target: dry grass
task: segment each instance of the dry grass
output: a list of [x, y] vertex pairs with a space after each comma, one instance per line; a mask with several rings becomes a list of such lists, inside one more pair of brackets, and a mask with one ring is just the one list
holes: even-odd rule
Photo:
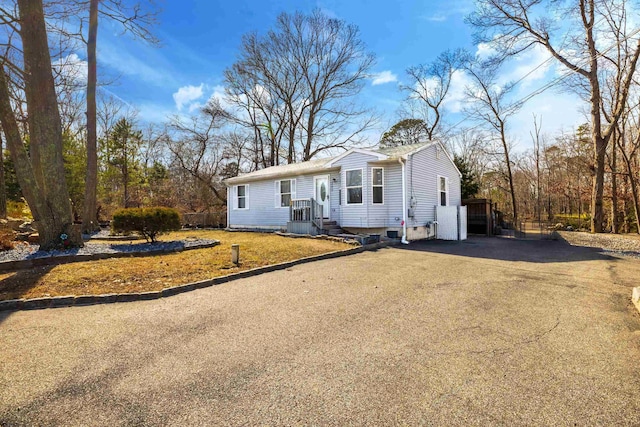
[[[209, 238], [219, 240], [221, 244], [212, 248], [192, 250], [174, 254], [131, 258], [119, 258], [42, 267], [8, 273], [0, 274], [0, 300], [49, 296], [101, 294], [152, 291], [191, 282], [207, 279], [253, 268], [350, 248], [348, 244], [324, 240], [287, 238], [272, 234], [214, 231], [184, 231], [161, 236], [159, 240], [175, 240], [190, 237]], [[231, 263], [230, 244], [240, 244], [240, 265], [236, 266]]]

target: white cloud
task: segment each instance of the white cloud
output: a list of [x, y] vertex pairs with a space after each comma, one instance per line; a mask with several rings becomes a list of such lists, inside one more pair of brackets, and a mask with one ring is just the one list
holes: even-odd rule
[[585, 115], [585, 103], [576, 96], [568, 94], [560, 94], [555, 91], [548, 91], [533, 98], [525, 104], [519, 112], [512, 117], [509, 121], [510, 134], [520, 140], [526, 150], [531, 144], [531, 138], [529, 133], [533, 128], [533, 115], [536, 115], [538, 122], [542, 123], [542, 131], [550, 135], [556, 135], [564, 131], [573, 131], [581, 124], [589, 120]]
[[466, 88], [472, 85], [472, 79], [462, 70], [457, 70], [452, 74], [450, 87], [447, 96], [442, 104], [443, 108], [453, 113], [458, 113], [462, 111], [466, 102]]
[[209, 96], [209, 100], [214, 100], [214, 99], [218, 101], [223, 109], [227, 109], [230, 108], [230, 104], [228, 104], [228, 103], [225, 96], [224, 87], [220, 85], [217, 85], [213, 87], [213, 91], [210, 97]]
[[152, 60], [148, 59], [146, 61], [136, 54], [127, 50], [123, 44], [115, 45], [108, 42], [100, 43], [98, 54], [98, 61], [103, 64], [127, 76], [131, 76], [140, 77], [145, 83], [149, 83], [161, 87], [171, 87], [177, 84], [173, 73], [168, 70], [161, 62], [156, 60], [153, 56], [149, 55]]
[[479, 43], [476, 48], [476, 52], [475, 55], [477, 59], [481, 60], [485, 60], [489, 58], [496, 53], [495, 49], [488, 43]]
[[500, 83], [514, 82], [518, 81], [522, 89], [530, 87], [534, 82], [545, 79], [547, 76], [548, 72], [555, 63], [551, 60], [551, 56], [547, 50], [537, 46], [520, 55], [514, 59], [513, 63], [508, 65], [506, 72], [501, 76]]
[[442, 22], [446, 21], [448, 17], [445, 14], [441, 13], [435, 13], [435, 14], [428, 16], [425, 17], [425, 20], [433, 22]]
[[88, 65], [87, 61], [83, 60], [76, 54], [72, 53], [63, 58], [61, 58], [53, 62], [52, 66], [68, 84], [86, 85], [88, 78]]
[[378, 73], [375, 73], [371, 76], [372, 80], [372, 85], [379, 85], [394, 82], [398, 81], [397, 80], [397, 76], [390, 71], [386, 70]]
[[202, 83], [198, 86], [193, 86], [191, 85], [180, 87], [177, 92], [173, 93], [173, 98], [175, 102], [177, 110], [181, 111], [184, 106], [189, 106], [189, 112], [198, 107], [193, 107], [195, 101], [199, 99], [203, 96], [204, 84]]

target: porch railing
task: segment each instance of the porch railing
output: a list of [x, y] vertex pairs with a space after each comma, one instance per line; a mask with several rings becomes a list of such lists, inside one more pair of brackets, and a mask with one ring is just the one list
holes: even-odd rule
[[291, 199], [289, 214], [290, 213], [289, 218], [291, 222], [310, 222], [318, 228], [321, 229], [323, 225], [323, 206], [314, 199], [312, 197], [308, 199]]

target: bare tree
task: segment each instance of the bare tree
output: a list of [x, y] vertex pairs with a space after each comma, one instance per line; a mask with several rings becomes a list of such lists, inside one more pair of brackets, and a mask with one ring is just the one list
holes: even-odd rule
[[354, 99], [364, 85], [374, 60], [360, 39], [358, 27], [330, 18], [317, 10], [308, 15], [299, 13], [279, 15], [274, 28], [264, 38], [252, 33], [245, 36], [238, 61], [225, 72], [227, 94], [231, 103], [235, 104], [243, 113], [238, 117], [252, 130], [255, 140], [255, 148], [262, 166], [278, 164], [281, 157], [287, 161], [308, 160], [323, 151], [356, 143], [364, 131], [372, 126], [375, 120], [367, 109], [359, 107]]
[[406, 72], [409, 78], [409, 84], [400, 86], [403, 91], [407, 93], [403, 108], [403, 115], [423, 120], [428, 140], [432, 139], [441, 132], [442, 118], [442, 105], [449, 92], [454, 74], [468, 59], [468, 54], [462, 49], [448, 50], [440, 54], [435, 61], [429, 64], [422, 64], [408, 68]]
[[[89, 24], [88, 39], [86, 40], [88, 68], [87, 89], [87, 166], [83, 220], [83, 231], [90, 232], [99, 228], [98, 220], [97, 197], [98, 176], [96, 91], [97, 79], [97, 61], [96, 54], [98, 19], [99, 14], [108, 19], [119, 23], [125, 31], [131, 33], [136, 36], [152, 42], [157, 41], [149, 29], [155, 19], [155, 12], [144, 12], [141, 4], [136, 2], [131, 7], [122, 0], [103, 0], [101, 9], [99, 8], [100, 0], [89, 0]], [[78, 6], [86, 5], [86, 1], [79, 1]]]
[[186, 120], [179, 117], [173, 117], [169, 124], [169, 132], [166, 136], [167, 146], [180, 168], [207, 187], [220, 201], [226, 202], [226, 193], [221, 182], [221, 174], [225, 165], [231, 161], [221, 136], [220, 129], [227, 120], [227, 115], [217, 101], [211, 101], [198, 115]]
[[96, 101], [97, 67], [96, 49], [97, 41], [98, 20], [99, 0], [90, 0], [89, 7], [89, 27], [87, 45], [87, 53], [88, 71], [86, 101], [87, 109], [86, 113], [87, 117], [87, 137], [86, 141], [87, 163], [84, 200], [84, 208], [82, 220], [82, 224], [83, 232], [90, 233], [99, 229], [97, 206], [98, 164], [97, 145], [97, 106]]
[[[491, 44], [497, 50], [496, 60], [503, 60], [535, 46], [541, 46], [549, 52], [553, 58], [582, 80], [587, 90], [590, 107], [594, 170], [592, 183], [591, 232], [601, 232], [603, 228], [604, 213], [603, 204], [605, 157], [607, 146], [624, 109], [640, 52], [640, 37], [636, 36], [637, 30], [621, 23], [631, 5], [624, 0], [574, 0], [565, 3], [552, 0], [476, 0], [476, 12], [469, 16], [468, 20], [476, 29], [477, 41]], [[616, 86], [610, 113], [603, 124], [602, 109], [602, 79], [605, 74], [613, 75]], [[623, 42], [628, 42], [621, 67], [606, 67], [609, 61], [608, 52]], [[567, 25], [559, 25], [559, 20], [572, 22]], [[611, 44], [611, 35], [615, 39]]]
[[533, 117], [534, 130], [531, 135], [534, 147], [535, 176], [536, 188], [535, 194], [536, 200], [536, 216], [539, 224], [541, 223], [542, 207], [541, 180], [541, 167], [540, 163], [541, 159], [541, 126], [542, 122], [541, 118], [539, 123], [535, 113]]
[[466, 111], [471, 117], [485, 124], [502, 146], [504, 163], [506, 170], [511, 198], [514, 224], [517, 224], [518, 218], [516, 198], [510, 153], [510, 145], [507, 139], [507, 120], [518, 111], [521, 105], [517, 103], [509, 103], [508, 98], [514, 86], [510, 83], [501, 87], [497, 85], [497, 69], [488, 65], [475, 62], [466, 65], [465, 70], [472, 79], [473, 84], [465, 89], [466, 96], [470, 101]]
[[[66, 233], [74, 245], [82, 246], [81, 234], [75, 230], [72, 223], [72, 212], [65, 180], [62, 152], [62, 132], [49, 50], [42, 0], [18, 0], [19, 14], [19, 22], [3, 23], [9, 25], [19, 24], [18, 32], [22, 42], [22, 56], [25, 73], [5, 60], [0, 71], [0, 119], [15, 166], [20, 186], [32, 212], [37, 225], [40, 237], [40, 245], [42, 249], [51, 249], [60, 243], [61, 235]], [[12, 106], [6, 68], [12, 68], [23, 76], [28, 116], [30, 150], [27, 154]]]

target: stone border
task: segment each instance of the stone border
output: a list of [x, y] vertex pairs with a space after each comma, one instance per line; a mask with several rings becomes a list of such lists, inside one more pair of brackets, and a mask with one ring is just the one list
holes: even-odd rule
[[639, 312], [640, 312], [640, 287], [634, 287], [632, 291], [632, 301]]
[[19, 270], [36, 267], [71, 263], [106, 259], [113, 258], [136, 257], [140, 257], [156, 255], [166, 253], [178, 253], [187, 250], [201, 249], [210, 248], [219, 245], [220, 241], [213, 241], [213, 242], [173, 249], [163, 249], [134, 252], [120, 252], [73, 255], [67, 255], [43, 257], [14, 261], [0, 261], [0, 272]]
[[381, 242], [378, 243], [299, 259], [282, 263], [265, 266], [200, 281], [163, 289], [159, 291], [152, 291], [137, 293], [107, 294], [97, 295], [63, 296], [26, 299], [17, 299], [0, 301], [0, 311], [26, 310], [90, 305], [158, 299], [194, 290], [213, 286], [244, 278], [250, 277], [265, 273], [284, 269], [310, 262], [335, 258], [360, 253], [366, 251], [374, 251], [389, 246], [396, 245], [398, 242]]

